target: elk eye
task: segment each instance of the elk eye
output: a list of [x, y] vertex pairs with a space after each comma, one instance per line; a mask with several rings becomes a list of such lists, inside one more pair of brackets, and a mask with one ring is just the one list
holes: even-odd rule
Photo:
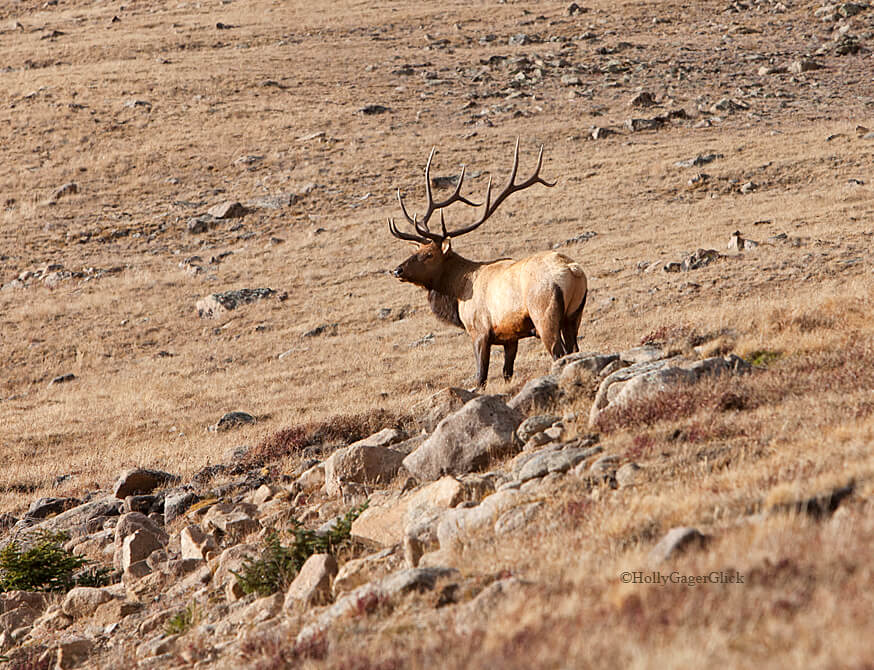
[[424, 255], [425, 260], [433, 258], [433, 253], [430, 252]]

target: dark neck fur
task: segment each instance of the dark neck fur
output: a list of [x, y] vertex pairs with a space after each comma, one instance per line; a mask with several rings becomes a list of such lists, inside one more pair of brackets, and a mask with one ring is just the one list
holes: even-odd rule
[[459, 316], [458, 301], [456, 298], [438, 292], [432, 289], [428, 293], [428, 300], [433, 313], [440, 321], [460, 328], [464, 328]]

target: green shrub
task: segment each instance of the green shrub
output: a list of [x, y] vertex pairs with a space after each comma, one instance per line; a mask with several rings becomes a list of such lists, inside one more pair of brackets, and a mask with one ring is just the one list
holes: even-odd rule
[[166, 635], [183, 634], [192, 628], [192, 626], [200, 620], [200, 612], [195, 603], [191, 602], [186, 608], [169, 618], [165, 626]]
[[313, 530], [303, 529], [298, 522], [294, 521], [292, 545], [286, 546], [282, 544], [278, 533], [272, 532], [265, 539], [265, 545], [260, 557], [256, 559], [246, 559], [241, 572], [234, 572], [240, 586], [244, 593], [256, 593], [262, 597], [287, 588], [308, 558], [313, 554], [324, 553], [334, 554], [350, 540], [352, 523], [366, 509], [368, 502], [353, 508], [337, 521], [333, 528], [325, 534], [319, 534]]
[[24, 545], [15, 540], [6, 545], [0, 552], [0, 592], [17, 590], [30, 591], [67, 591], [77, 585], [99, 586], [107, 584], [109, 571], [103, 566], [76, 573], [90, 561], [63, 548], [63, 544], [70, 538], [66, 533], [42, 531]]
[[783, 354], [777, 351], [761, 350], [757, 350], [749, 354], [746, 359], [748, 363], [755, 367], [762, 367], [767, 368], [772, 363], [782, 358]]

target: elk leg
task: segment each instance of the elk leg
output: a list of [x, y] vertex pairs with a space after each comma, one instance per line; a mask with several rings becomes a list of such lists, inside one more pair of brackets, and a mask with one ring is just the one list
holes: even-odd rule
[[487, 378], [490, 359], [490, 351], [491, 343], [487, 335], [475, 338], [474, 343], [475, 352], [477, 359], [477, 386], [481, 388], [485, 388]]
[[513, 375], [515, 357], [516, 357], [518, 346], [518, 341], [514, 341], [503, 345], [504, 349], [504, 357], [503, 376], [506, 381], [509, 381]]
[[587, 296], [587, 292], [584, 294], [580, 305], [576, 312], [566, 317], [562, 326], [562, 336], [567, 353], [575, 353], [579, 351], [579, 347], [577, 339], [583, 311], [586, 303]]
[[547, 350], [554, 359], [559, 358], [567, 353], [562, 337], [562, 325], [564, 321], [564, 299], [560, 288], [555, 286], [549, 301], [543, 312], [535, 322], [535, 326], [539, 335]]

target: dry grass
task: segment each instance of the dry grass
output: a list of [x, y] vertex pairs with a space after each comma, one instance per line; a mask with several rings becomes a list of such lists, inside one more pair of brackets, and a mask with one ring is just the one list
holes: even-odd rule
[[[503, 180], [516, 135], [522, 138], [521, 173], [531, 169], [537, 144], [546, 144], [544, 177], [560, 176], [558, 186], [513, 196], [483, 230], [454, 244], [472, 259], [523, 255], [595, 230], [597, 236], [561, 249], [582, 263], [591, 281], [580, 346], [607, 353], [657, 339], [682, 352], [717, 334], [714, 351], [730, 350], [764, 363], [752, 376], [695, 386], [609, 416], [601, 427], [605, 449], [646, 468], [640, 485], [619, 491], [562, 483], [526, 535], [488, 541], [457, 559], [470, 580], [506, 570], [537, 582], [533, 595], [503, 605], [503, 623], [471, 638], [451, 633], [451, 606], [426, 617], [378, 608], [320, 650], [252, 649], [253, 664], [267, 668], [296, 663], [353, 668], [434, 667], [621, 667], [687, 666], [710, 662], [731, 666], [871, 667], [865, 632], [871, 627], [871, 441], [874, 437], [871, 217], [874, 146], [854, 129], [874, 125], [870, 103], [870, 55], [823, 58], [829, 68], [811, 74], [757, 77], [753, 53], [788, 62], [832, 37], [807, 3], [778, 12], [768, 2], [734, 15], [720, 2], [584, 3], [590, 12], [568, 18], [565, 3], [313, 3], [254, 0], [201, 4], [139, 0], [121, 7], [79, 0], [12, 4], [0, 8], [6, 101], [0, 112], [4, 157], [0, 170], [0, 283], [54, 262], [72, 271], [122, 266], [120, 274], [0, 291], [0, 452], [0, 510], [18, 513], [40, 495], [75, 495], [108, 485], [122, 468], [138, 463], [189, 475], [238, 444], [252, 445], [251, 466], [281, 462], [332, 426], [355, 437], [403, 418], [416, 403], [444, 387], [472, 384], [474, 365], [470, 339], [431, 318], [423, 294], [385, 274], [407, 251], [387, 234], [385, 218], [397, 215], [394, 188], [419, 204], [423, 164], [432, 145], [439, 145], [433, 174], [450, 174], [466, 163], [471, 195], [482, 193], [489, 173]], [[736, 568], [751, 579], [744, 587], [625, 588], [617, 574], [640, 564], [653, 541], [672, 525], [697, 525], [719, 537], [706, 550], [678, 559], [682, 573]], [[626, 106], [637, 89], [690, 113], [729, 95], [752, 104], [706, 129], [682, 122], [658, 131], [587, 141], [587, 129], [651, 113]], [[306, 191], [290, 208], [257, 211], [197, 236], [186, 232], [187, 220], [219, 202]], [[771, 502], [799, 500], [854, 480], [857, 490], [830, 521], [780, 514], [749, 522]], [[582, 87], [567, 87], [548, 63], [543, 80], [512, 99], [514, 67], [488, 58], [523, 55], [579, 65]], [[643, 265], [679, 260], [699, 247], [722, 250], [736, 228], [764, 245], [690, 273], [648, 272]], [[262, 285], [288, 294], [206, 321], [193, 311], [197, 298], [221, 290]], [[550, 360], [537, 340], [520, 345], [515, 383], [506, 385], [494, 360], [488, 388], [500, 394], [547, 370]], [[686, 186], [694, 171], [673, 164], [708, 151], [721, 154], [703, 188]], [[256, 414], [257, 424], [218, 434], [205, 430], [231, 409]], [[234, 252], [195, 277], [178, 266], [189, 255], [216, 256]], [[507, 38], [521, 32], [571, 39], [508, 47]], [[52, 191], [72, 180], [80, 191], [48, 204]], [[302, 338], [314, 326], [335, 323], [337, 335]], [[366, 103], [382, 103], [392, 111], [372, 117], [357, 112]], [[852, 32], [870, 31], [871, 11], [854, 18]], [[599, 72], [612, 59], [630, 64], [623, 74]], [[54, 376], [73, 372], [75, 381], [49, 386]], [[759, 185], [750, 195], [738, 191], [746, 180]], [[381, 307], [406, 317], [379, 319]], [[432, 344], [410, 346], [431, 332]]]

